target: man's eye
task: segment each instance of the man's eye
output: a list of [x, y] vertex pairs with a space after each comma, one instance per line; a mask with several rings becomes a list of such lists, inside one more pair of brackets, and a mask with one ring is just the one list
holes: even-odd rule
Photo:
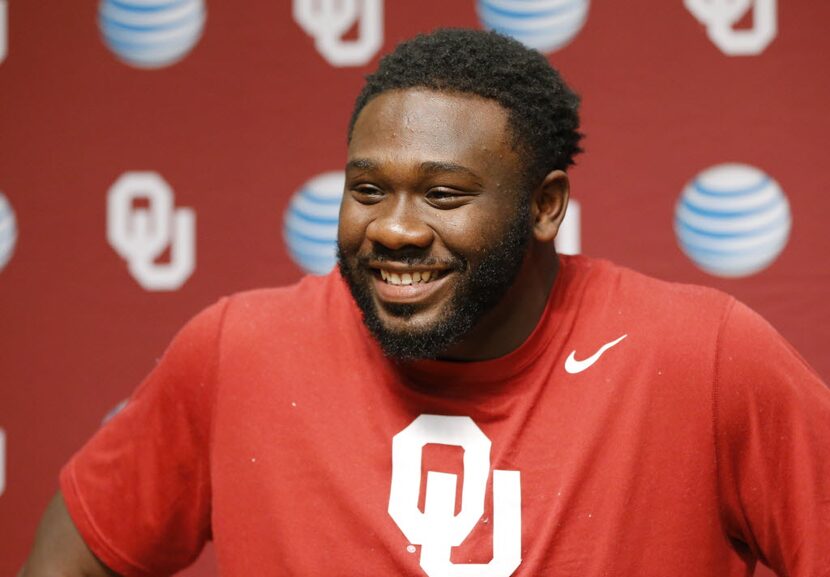
[[427, 193], [426, 197], [431, 204], [440, 208], [453, 208], [465, 204], [470, 196], [458, 190], [442, 189], [432, 189]]
[[365, 202], [373, 202], [379, 200], [383, 193], [381, 190], [376, 187], [368, 185], [359, 185], [351, 188], [352, 192], [358, 201]]
[[429, 192], [429, 197], [435, 199], [444, 199], [453, 197], [455, 194], [449, 191], [443, 190], [434, 190]]

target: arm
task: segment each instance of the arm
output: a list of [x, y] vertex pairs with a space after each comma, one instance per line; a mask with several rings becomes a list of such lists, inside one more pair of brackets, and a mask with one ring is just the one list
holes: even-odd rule
[[116, 577], [118, 576], [95, 557], [82, 539], [69, 515], [61, 494], [59, 491], [48, 505], [39, 525], [31, 554], [18, 577]]
[[744, 306], [737, 303], [723, 325], [719, 357], [716, 401], [717, 459], [725, 525], [730, 536], [746, 543], [753, 554], [780, 574], [795, 577], [824, 577], [830, 575], [830, 410], [830, 391], [790, 346], [764, 321]]
[[218, 361], [217, 345], [224, 304], [209, 308], [194, 318], [178, 333], [161, 360], [133, 395], [126, 407], [96, 433], [62, 470], [60, 476], [60, 492], [49, 506], [41, 523], [29, 564], [21, 577], [87, 577], [121, 575], [132, 577], [149, 577], [172, 574], [194, 561], [211, 534], [211, 494], [209, 454], [213, 391], [213, 371]]

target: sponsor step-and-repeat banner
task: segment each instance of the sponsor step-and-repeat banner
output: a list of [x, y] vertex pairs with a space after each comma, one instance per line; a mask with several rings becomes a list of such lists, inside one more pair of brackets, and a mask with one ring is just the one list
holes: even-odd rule
[[[29, 549], [40, 514], [56, 488], [59, 467], [121, 404], [154, 363], [177, 328], [204, 306], [233, 291], [292, 283], [305, 274], [324, 274], [334, 267], [338, 209], [343, 187], [347, 120], [363, 79], [398, 41], [440, 27], [471, 27], [498, 30], [545, 54], [583, 98], [584, 152], [571, 172], [572, 201], [556, 247], [562, 252], [605, 257], [661, 278], [710, 285], [733, 294], [763, 314], [827, 380], [830, 376], [830, 259], [830, 177], [824, 169], [830, 126], [829, 36], [830, 2], [761, 0], [636, 0], [592, 3], [588, 0], [478, 0], [399, 2], [388, 0], [303, 0], [237, 3], [202, 0], [111, 0], [53, 3], [0, 0], [0, 553], [0, 573], [15, 574]], [[489, 464], [477, 473], [493, 476], [508, 495], [512, 490], [512, 471], [489, 471]], [[390, 512], [402, 531], [417, 537], [409, 509]], [[210, 548], [188, 575], [215, 575]], [[505, 544], [505, 575], [510, 573], [515, 553]], [[413, 432], [404, 430], [394, 443], [407, 444]], [[417, 501], [417, 495], [402, 495], [401, 502]]]

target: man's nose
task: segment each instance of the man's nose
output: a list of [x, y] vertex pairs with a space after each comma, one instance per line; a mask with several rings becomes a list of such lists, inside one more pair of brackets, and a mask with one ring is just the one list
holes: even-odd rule
[[368, 240], [382, 245], [391, 250], [395, 250], [410, 246], [425, 248], [432, 243], [435, 231], [420, 217], [418, 208], [412, 205], [412, 201], [402, 195], [367, 226], [366, 234]]

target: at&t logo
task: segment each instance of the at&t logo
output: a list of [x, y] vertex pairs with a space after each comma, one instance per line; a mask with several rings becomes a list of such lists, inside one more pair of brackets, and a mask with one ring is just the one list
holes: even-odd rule
[[[455, 564], [450, 559], [452, 547], [461, 545], [479, 521], [484, 512], [485, 494], [490, 473], [490, 456], [491, 442], [471, 418], [459, 416], [421, 415], [394, 437], [392, 448], [392, 478], [388, 512], [410, 543], [421, 546], [420, 565], [428, 577], [509, 577], [521, 563], [521, 494], [520, 471], [493, 470], [493, 558], [487, 564]], [[421, 489], [423, 447], [431, 443], [461, 447], [464, 452], [460, 513], [455, 515], [458, 475], [428, 470], [424, 489], [425, 501], [423, 513], [418, 506]]]
[[[777, 34], [777, 0], [684, 0], [684, 5], [706, 27], [709, 38], [721, 51], [730, 56], [751, 55], [758, 55], [770, 44]], [[752, 9], [753, 25], [751, 29], [735, 29], [734, 27], [747, 13]]]
[[7, 55], [8, 49], [8, 5], [7, 0], [0, 0], [0, 64], [4, 61]]
[[548, 53], [555, 51], [567, 44], [578, 34], [586, 21], [589, 7], [589, 0], [476, 0], [477, 12], [484, 27], [513, 37], [529, 47]]
[[339, 209], [344, 187], [345, 175], [343, 171], [333, 171], [316, 176], [304, 184], [292, 197], [284, 218], [284, 238], [291, 258], [306, 272], [314, 274], [327, 274], [336, 264], [336, 249]]
[[791, 216], [788, 202], [779, 184], [762, 171], [752, 166], [741, 164], [720, 164], [701, 172], [684, 190], [676, 206], [675, 219], [675, 230], [681, 250], [699, 267], [710, 274], [725, 277], [741, 277], [753, 274], [770, 265], [786, 246], [791, 226]]
[[13, 254], [17, 239], [17, 224], [14, 212], [9, 202], [3, 193], [0, 193], [0, 272], [7, 265]]
[[[156, 172], [128, 172], [121, 176], [109, 190], [107, 202], [107, 239], [119, 255], [127, 261], [131, 274], [142, 287], [150, 291], [176, 290], [190, 277], [195, 267], [195, 212], [189, 208], [173, 208], [174, 196], [170, 187]], [[155, 262], [169, 249], [170, 259], [168, 263]]]
[[[370, 61], [383, 44], [383, 0], [293, 0], [293, 17], [306, 33], [315, 39], [315, 46], [319, 53], [333, 66], [339, 67], [364, 65]], [[356, 24], [358, 25], [357, 39], [347, 40], [342, 37]]]
[[198, 42], [202, 34], [206, 17], [204, 0], [101, 0], [99, 7], [99, 24], [104, 41], [116, 56], [129, 65], [141, 68], [158, 68], [168, 66], [182, 59]]

